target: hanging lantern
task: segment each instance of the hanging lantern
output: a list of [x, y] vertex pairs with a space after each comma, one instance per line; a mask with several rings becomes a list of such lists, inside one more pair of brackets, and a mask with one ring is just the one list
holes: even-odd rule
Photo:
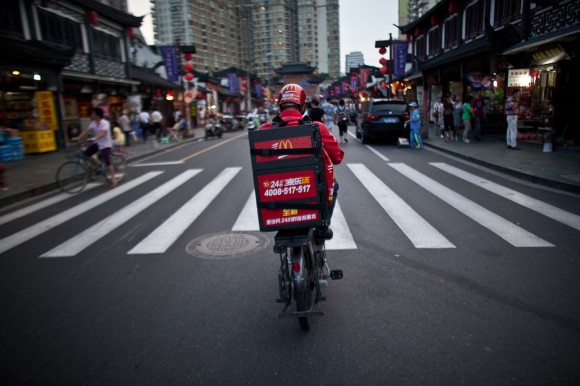
[[242, 80], [241, 82], [241, 86], [246, 86], [247, 83], [246, 80]]
[[448, 6], [448, 12], [451, 14], [456, 13], [457, 9], [455, 0], [451, 0]]
[[192, 81], [194, 77], [193, 78], [193, 74], [189, 73], [186, 73], [185, 76], [184, 76], [187, 81]]
[[197, 93], [197, 99], [204, 99], [204, 95], [203, 92], [199, 91]]
[[185, 53], [184, 56], [183, 56], [186, 61], [190, 61], [192, 58], [192, 54], [190, 53]]
[[127, 35], [130, 39], [133, 39], [134, 37], [134, 32], [132, 27], [127, 27], [126, 31]]
[[375, 93], [378, 92], [378, 88], [379, 87], [375, 86], [374, 85], [373, 90]]
[[379, 50], [379, 54], [384, 55], [386, 52], [386, 48], [384, 47], [380, 47]]
[[379, 72], [383, 75], [387, 74], [388, 70], [386, 66], [384, 66], [380, 68]]
[[355, 88], [357, 87], [353, 88], [350, 90], [354, 93], [357, 93], [357, 88]]
[[192, 72], [193, 70], [193, 65], [190, 63], [186, 63], [184, 66], [185, 71], [188, 72]]
[[387, 59], [386, 59], [383, 57], [382, 56], [379, 60], [379, 63], [384, 66], [387, 64]]
[[98, 15], [96, 11], [89, 11], [88, 16], [89, 23], [94, 26], [98, 24]]
[[411, 36], [412, 35], [408, 34], [406, 36], [406, 41], [409, 42], [411, 41]]
[[433, 14], [432, 16], [431, 14], [431, 26], [437, 26], [439, 24], [439, 20], [437, 16], [438, 15]]
[[422, 29], [420, 28], [416, 28], [415, 31], [415, 37], [420, 37], [418, 36], [422, 35]]

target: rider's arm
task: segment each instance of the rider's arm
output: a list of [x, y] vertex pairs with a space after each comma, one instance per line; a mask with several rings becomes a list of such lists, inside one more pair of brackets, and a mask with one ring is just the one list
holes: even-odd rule
[[344, 151], [340, 147], [334, 136], [330, 132], [326, 126], [319, 124], [319, 127], [322, 139], [324, 149], [330, 158], [334, 165], [340, 164], [344, 156]]

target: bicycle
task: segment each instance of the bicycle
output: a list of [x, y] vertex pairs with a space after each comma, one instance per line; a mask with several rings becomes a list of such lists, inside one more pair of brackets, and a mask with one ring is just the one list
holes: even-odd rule
[[[72, 159], [63, 163], [58, 169], [56, 173], [56, 183], [61, 191], [71, 194], [76, 194], [82, 192], [86, 186], [88, 182], [93, 176], [102, 175], [107, 183], [111, 184], [111, 177], [109, 171], [102, 161], [99, 152], [98, 155], [99, 168], [96, 170], [84, 152], [87, 148], [83, 142], [79, 147], [71, 156]], [[113, 151], [111, 153], [111, 161], [114, 167], [117, 184], [123, 179], [126, 174], [126, 158], [120, 153]]]

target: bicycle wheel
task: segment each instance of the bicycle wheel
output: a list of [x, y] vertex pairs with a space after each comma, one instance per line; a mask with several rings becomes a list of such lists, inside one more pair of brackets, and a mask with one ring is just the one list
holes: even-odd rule
[[[117, 154], [113, 154], [111, 157], [111, 161], [114, 167], [116, 179], [118, 183], [122, 181], [126, 175], [126, 159], [121, 155]], [[110, 183], [111, 180], [109, 171], [105, 166], [104, 173], [105, 179]]]
[[79, 161], [67, 161], [58, 168], [56, 175], [56, 182], [59, 189], [66, 193], [73, 194], [80, 193], [86, 186], [88, 178], [88, 172], [84, 165]]
[[[302, 268], [302, 275], [297, 277], [295, 276], [293, 281], [294, 287], [294, 296], [296, 304], [296, 308], [297, 312], [309, 311], [312, 307], [314, 303], [314, 292], [315, 288], [314, 275], [315, 269], [312, 265], [312, 260], [307, 247], [295, 247], [291, 249], [293, 263], [294, 262], [299, 262]], [[310, 328], [310, 319], [306, 316], [300, 316], [298, 319], [301, 327], [304, 331], [308, 331]]]

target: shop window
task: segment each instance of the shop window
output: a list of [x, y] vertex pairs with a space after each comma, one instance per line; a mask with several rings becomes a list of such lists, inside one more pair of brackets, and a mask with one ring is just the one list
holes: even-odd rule
[[120, 44], [119, 38], [114, 36], [97, 30], [93, 30], [93, 45], [92, 49], [96, 57], [118, 61], [121, 61]]
[[416, 39], [416, 55], [419, 60], [425, 60], [426, 54], [426, 45], [424, 36], [422, 36]]
[[40, 9], [39, 8], [38, 13], [40, 27], [43, 40], [81, 50], [82, 46], [81, 28], [80, 24], [74, 21], [44, 10]]
[[24, 37], [23, 25], [18, 0], [9, 0], [2, 2], [2, 12], [0, 12], [0, 32], [6, 32], [10, 35], [15, 35], [22, 38]]
[[495, 4], [494, 21], [494, 26], [497, 27], [501, 26], [515, 19], [521, 15], [522, 5], [522, 0], [496, 0]]
[[441, 31], [439, 27], [434, 27], [436, 28], [431, 29], [428, 34], [428, 56], [433, 56], [439, 53], [441, 49]]
[[470, 39], [474, 38], [483, 32], [484, 20], [484, 5], [483, 1], [478, 1], [472, 5], [467, 8], [465, 14], [465, 31], [466, 39]]
[[450, 48], [458, 44], [459, 40], [458, 27], [458, 17], [456, 16], [447, 20], [444, 24], [444, 48]]

